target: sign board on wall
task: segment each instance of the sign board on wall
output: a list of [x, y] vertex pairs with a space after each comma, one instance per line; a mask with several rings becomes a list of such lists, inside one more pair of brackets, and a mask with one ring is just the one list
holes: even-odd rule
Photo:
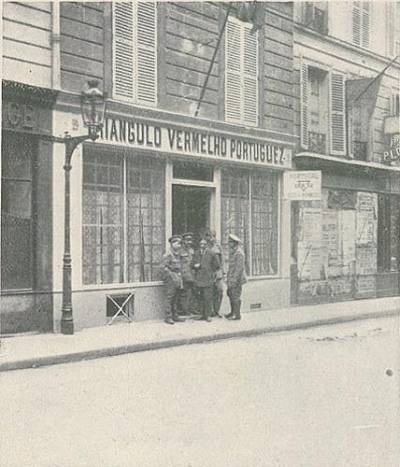
[[292, 148], [286, 144], [250, 136], [242, 136], [238, 131], [237, 135], [219, 132], [212, 129], [204, 129], [180, 126], [173, 124], [138, 121], [127, 118], [107, 117], [98, 141], [105, 143], [148, 151], [175, 154], [180, 154], [199, 157], [245, 163], [261, 166], [269, 166], [283, 169], [292, 167]]
[[321, 171], [289, 171], [284, 173], [284, 198], [289, 200], [296, 201], [294, 200], [300, 201], [321, 200]]

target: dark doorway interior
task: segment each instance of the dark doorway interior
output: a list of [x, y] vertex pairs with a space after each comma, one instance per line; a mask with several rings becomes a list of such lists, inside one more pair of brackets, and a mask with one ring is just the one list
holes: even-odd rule
[[194, 233], [195, 240], [196, 244], [205, 229], [209, 228], [210, 224], [210, 208], [211, 190], [208, 188], [188, 186], [178, 185], [173, 185], [172, 196], [172, 234], [182, 234], [189, 231]]

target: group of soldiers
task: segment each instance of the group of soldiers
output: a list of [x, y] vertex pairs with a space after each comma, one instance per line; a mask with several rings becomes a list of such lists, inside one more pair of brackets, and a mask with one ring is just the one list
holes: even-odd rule
[[223, 282], [226, 281], [231, 310], [225, 317], [234, 320], [240, 320], [241, 298], [242, 286], [246, 282], [244, 254], [240, 246], [241, 240], [233, 234], [229, 234], [229, 258], [227, 271], [225, 274], [222, 248], [216, 240], [215, 232], [208, 231], [199, 239], [198, 248], [194, 248], [194, 235], [190, 232], [180, 235], [174, 235], [169, 238], [170, 251], [163, 256], [161, 267], [166, 292], [165, 319], [166, 324], [184, 321], [184, 316], [197, 315], [201, 319], [210, 322], [212, 317], [221, 317], [220, 310], [224, 289]]

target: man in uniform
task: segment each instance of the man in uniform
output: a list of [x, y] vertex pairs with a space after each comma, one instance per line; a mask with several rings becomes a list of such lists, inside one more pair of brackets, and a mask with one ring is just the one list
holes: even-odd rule
[[220, 264], [217, 256], [210, 250], [206, 239], [202, 238], [199, 244], [200, 248], [195, 253], [192, 262], [192, 267], [195, 272], [194, 276], [202, 317], [205, 321], [210, 322], [211, 320], [210, 315], [212, 314], [213, 306], [213, 287], [215, 275], [220, 268]]
[[183, 246], [180, 253], [181, 261], [181, 269], [183, 285], [180, 302], [181, 306], [182, 314], [187, 315], [196, 312], [193, 272], [191, 268], [192, 259], [194, 254], [193, 243], [193, 233], [188, 232], [183, 235]]
[[240, 246], [241, 241], [235, 234], [230, 234], [228, 243], [229, 247], [229, 265], [227, 275], [227, 292], [230, 302], [231, 312], [225, 316], [229, 319], [240, 320], [241, 318], [240, 310], [241, 306], [241, 300], [242, 286], [247, 281], [245, 273], [245, 259], [244, 254]]
[[170, 247], [170, 252], [163, 256], [161, 265], [166, 294], [166, 301], [165, 322], [168, 324], [173, 324], [176, 322], [180, 322], [184, 321], [183, 318], [179, 317], [177, 311], [178, 302], [183, 286], [181, 270], [181, 259], [180, 255], [182, 242], [182, 237], [178, 235], [174, 235], [169, 239]]
[[222, 248], [216, 240], [216, 235], [214, 231], [208, 231], [206, 234], [206, 239], [208, 243], [210, 250], [217, 255], [221, 266], [217, 271], [215, 275], [213, 287], [213, 316], [222, 317], [219, 313], [222, 300], [223, 296], [223, 276], [224, 272], [223, 267], [223, 255]]

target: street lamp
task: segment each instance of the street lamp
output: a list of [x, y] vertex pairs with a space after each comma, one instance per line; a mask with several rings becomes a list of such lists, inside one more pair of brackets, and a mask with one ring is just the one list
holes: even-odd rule
[[80, 136], [73, 137], [66, 135], [62, 140], [65, 146], [65, 161], [64, 165], [65, 185], [64, 237], [63, 274], [63, 282], [61, 318], [61, 334], [74, 334], [74, 329], [72, 303], [72, 290], [71, 279], [72, 273], [70, 243], [70, 181], [71, 161], [73, 153], [78, 145], [87, 140], [95, 141], [98, 137], [103, 124], [105, 112], [106, 94], [101, 92], [98, 88], [98, 80], [90, 80], [87, 84], [87, 89], [81, 93], [81, 99], [80, 103], [82, 118], [84, 126], [88, 128], [88, 134]]

